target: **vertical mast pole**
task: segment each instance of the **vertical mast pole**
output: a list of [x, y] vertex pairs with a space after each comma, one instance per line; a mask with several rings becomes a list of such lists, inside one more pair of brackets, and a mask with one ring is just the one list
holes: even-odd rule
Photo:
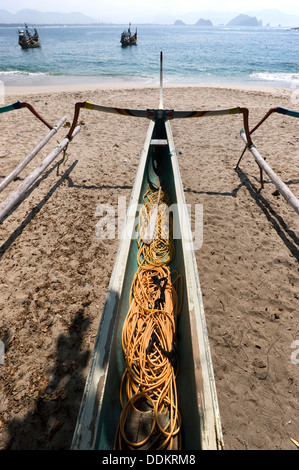
[[161, 50], [160, 57], [160, 98], [159, 109], [163, 109], [163, 54]]

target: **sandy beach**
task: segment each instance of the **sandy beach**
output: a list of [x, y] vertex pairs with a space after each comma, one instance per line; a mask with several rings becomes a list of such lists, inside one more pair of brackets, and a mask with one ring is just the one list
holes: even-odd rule
[[[4, 363], [0, 365], [0, 449], [23, 450], [49, 450], [70, 448], [89, 365], [118, 245], [118, 239], [102, 240], [96, 236], [97, 206], [108, 202], [116, 207], [120, 195], [129, 199], [148, 124], [147, 120], [83, 110], [80, 116], [82, 129], [68, 147], [64, 161], [61, 154], [28, 191], [23, 201], [13, 209], [0, 225], [0, 339], [5, 345]], [[299, 218], [264, 173], [264, 188], [260, 191], [259, 168], [248, 150], [243, 157], [238, 172], [234, 169], [244, 148], [240, 133], [243, 124], [240, 115], [174, 120], [171, 125], [179, 158], [182, 179], [187, 204], [203, 204], [203, 244], [196, 254], [212, 356], [225, 445], [226, 450], [297, 450], [290, 438], [299, 440], [299, 290]], [[1, 194], [1, 203], [67, 134], [77, 101], [90, 101], [101, 105], [134, 108], [157, 108], [159, 100], [159, 86], [75, 84], [61, 87], [6, 87], [4, 106], [18, 100], [30, 103], [50, 124], [55, 124], [65, 115], [68, 121], [23, 171]], [[216, 109], [240, 106], [249, 108], [250, 128], [254, 126], [271, 107], [279, 106], [297, 110], [291, 90], [235, 86], [169, 86], [164, 88], [164, 106], [169, 109], [194, 110]], [[299, 199], [299, 148], [298, 119], [274, 114], [253, 135], [253, 141], [262, 156]], [[49, 131], [26, 108], [1, 115], [0, 164], [0, 183]]]

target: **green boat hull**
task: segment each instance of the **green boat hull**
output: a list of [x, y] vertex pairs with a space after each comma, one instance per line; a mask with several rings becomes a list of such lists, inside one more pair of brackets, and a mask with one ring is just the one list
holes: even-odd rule
[[130, 290], [133, 278], [138, 268], [137, 259], [138, 248], [134, 234], [136, 227], [136, 214], [150, 182], [162, 183], [170, 198], [171, 202], [177, 208], [176, 219], [175, 257], [170, 265], [170, 269], [176, 269], [183, 277], [183, 305], [178, 321], [178, 352], [179, 371], [176, 381], [178, 393], [179, 410], [182, 418], [182, 450], [223, 449], [223, 443], [220, 418], [218, 406], [203, 305], [194, 252], [191, 248], [192, 239], [178, 164], [169, 121], [162, 119], [150, 122], [132, 192], [124, 227], [125, 236], [121, 239], [104, 307], [91, 365], [85, 388], [72, 444], [72, 449], [99, 450], [112, 450], [121, 411], [119, 396], [121, 380], [125, 367], [121, 341], [122, 329], [129, 308]]

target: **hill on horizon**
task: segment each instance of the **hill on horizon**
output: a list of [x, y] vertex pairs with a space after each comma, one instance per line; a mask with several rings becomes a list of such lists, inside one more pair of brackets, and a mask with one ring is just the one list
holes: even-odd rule
[[[97, 23], [102, 24], [123, 24], [123, 21], [119, 21], [117, 11], [114, 18], [106, 18], [100, 22], [98, 19], [91, 17], [80, 12], [63, 13], [57, 12], [42, 12], [32, 9], [24, 9], [14, 14], [4, 9], [0, 9], [0, 23], [4, 24], [29, 23], [36, 25], [47, 24], [93, 24]], [[239, 12], [233, 11], [220, 11], [208, 10], [192, 12], [180, 15], [179, 19], [186, 24], [193, 25], [201, 18], [205, 18], [213, 23], [213, 25], [227, 24], [240, 14], [255, 17], [265, 25], [277, 26], [292, 27], [299, 26], [299, 16], [286, 14], [278, 10], [272, 10], [248, 11]], [[169, 13], [165, 15], [160, 15], [137, 17], [134, 24], [173, 24], [178, 18]]]
[[40, 12], [36, 10], [30, 9], [24, 9], [12, 15], [8, 10], [0, 9], [0, 23], [29, 23], [37, 25], [38, 24], [88, 24], [97, 22], [95, 19], [88, 16], [79, 12], [66, 13], [52, 12]]

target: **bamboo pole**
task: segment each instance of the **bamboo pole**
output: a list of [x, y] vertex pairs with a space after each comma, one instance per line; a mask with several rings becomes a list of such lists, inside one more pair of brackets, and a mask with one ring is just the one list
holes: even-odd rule
[[[3, 202], [0, 206], [0, 222], [14, 205], [19, 201], [28, 189], [52, 162], [67, 145], [70, 140], [67, 136], [40, 164], [40, 165], [33, 170], [25, 179], [19, 186], [16, 190], [9, 194], [7, 198]], [[79, 124], [75, 129], [72, 135], [72, 139], [81, 130], [81, 126]]]
[[26, 156], [22, 162], [20, 162], [18, 166], [8, 175], [6, 177], [0, 184], [0, 192], [13, 180], [19, 175], [19, 174], [27, 165], [37, 154], [46, 144], [58, 130], [62, 126], [66, 120], [66, 116], [64, 116], [57, 125], [52, 128], [52, 129], [27, 156]]
[[[254, 145], [247, 147], [254, 157], [260, 168], [264, 170], [278, 190], [295, 211], [299, 216], [299, 201], [286, 185], [275, 173], [272, 169], [265, 161], [261, 156]], [[244, 131], [241, 131], [241, 136], [247, 146], [247, 140]]]

